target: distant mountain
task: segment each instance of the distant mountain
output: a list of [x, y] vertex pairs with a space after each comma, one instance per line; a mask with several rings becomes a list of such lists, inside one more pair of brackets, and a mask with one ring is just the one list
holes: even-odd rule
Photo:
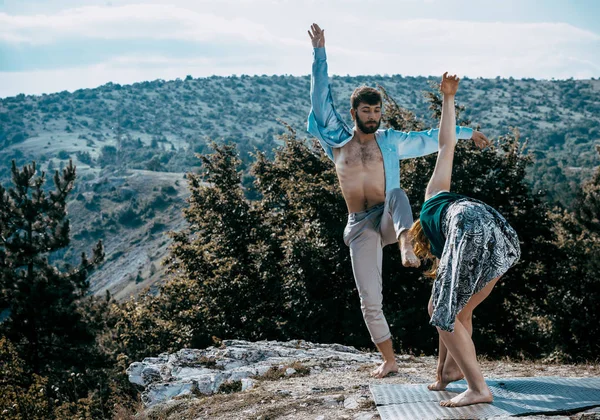
[[[187, 193], [184, 173], [198, 170], [199, 161], [194, 154], [208, 152], [209, 139], [236, 143], [246, 166], [252, 161], [250, 153], [257, 149], [268, 152], [277, 146], [277, 137], [285, 128], [276, 120], [281, 119], [303, 134], [309, 106], [310, 77], [276, 76], [213, 77], [194, 79], [189, 76], [184, 80], [144, 82], [126, 86], [110, 83], [99, 88], [37, 96], [20, 95], [0, 100], [0, 183], [9, 183], [11, 159], [21, 165], [34, 159], [45, 170], [53, 171], [72, 158], [78, 167], [78, 181], [69, 207], [72, 223], [73, 244], [55, 257], [75, 264], [79, 252], [88, 250], [93, 242], [102, 237], [106, 243], [107, 260], [91, 278], [92, 290], [99, 294], [108, 289], [123, 298], [154, 282], [164, 274], [160, 265], [170, 241], [164, 232], [181, 229], [184, 223], [181, 213]], [[568, 206], [573, 197], [573, 187], [591, 174], [594, 167], [600, 164], [594, 145], [600, 142], [600, 80], [541, 81], [532, 79], [465, 79], [461, 83], [459, 102], [467, 107], [463, 115], [489, 136], [500, 136], [515, 126], [535, 159], [530, 176], [534, 189], [545, 190], [549, 200]], [[383, 86], [400, 105], [412, 111], [429, 125], [435, 125], [423, 94], [437, 78], [394, 76], [332, 77], [334, 99], [338, 110], [349, 121], [349, 97], [355, 87], [363, 84]], [[251, 176], [245, 175], [244, 183], [251, 198]]]

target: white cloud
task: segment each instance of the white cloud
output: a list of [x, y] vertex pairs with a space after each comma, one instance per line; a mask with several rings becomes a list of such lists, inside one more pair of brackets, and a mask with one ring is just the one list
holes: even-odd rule
[[[600, 36], [592, 32], [584, 30], [565, 23], [518, 23], [496, 22], [479, 22], [429, 19], [415, 19], [413, 20], [383, 20], [378, 22], [376, 34], [354, 31], [347, 31], [348, 43], [353, 45], [358, 44], [372, 45], [376, 49], [396, 50], [400, 52], [417, 50], [427, 52], [431, 50], [452, 49], [459, 54], [474, 48], [478, 50], [492, 50], [506, 52], [511, 51], [517, 54], [524, 48], [541, 48], [548, 49], [564, 46], [581, 45], [600, 42]], [[347, 17], [344, 26], [356, 20], [356, 17]]]
[[[125, 4], [128, 0], [112, 0], [113, 5], [100, 4], [35, 15], [10, 15], [0, 12], [0, 41], [19, 49], [22, 58], [30, 44], [61, 46], [74, 39], [119, 40], [127, 53], [93, 65], [81, 62], [81, 66], [46, 71], [30, 69], [25, 72], [0, 72], [0, 97], [21, 92], [38, 93], [98, 86], [109, 81], [120, 83], [180, 77], [237, 74], [309, 74], [311, 61], [311, 47], [306, 31], [311, 23], [310, 16], [316, 14], [326, 31], [330, 74], [376, 74], [439, 75], [446, 70], [471, 77], [591, 78], [600, 75], [600, 54], [600, 35], [565, 23], [526, 23], [431, 19], [398, 19], [382, 16], [376, 7], [361, 9], [358, 2], [342, 9], [338, 0], [317, 4], [315, 0], [303, 3], [286, 0], [176, 0], [171, 4], [160, 4], [160, 0], [137, 4]], [[160, 52], [143, 55], [130, 40], [165, 40], [175, 47], [182, 41], [203, 43], [217, 48], [227, 45], [227, 55], [215, 58], [191, 56], [184, 57], [179, 47], [177, 59]], [[249, 43], [260, 48], [248, 48]]]
[[12, 16], [0, 12], [0, 39], [9, 42], [17, 41], [35, 44], [46, 44], [74, 37], [83, 37], [101, 39], [165, 39], [195, 41], [212, 41], [230, 37], [255, 42], [266, 42], [272, 38], [264, 26], [240, 17], [229, 18], [207, 13], [203, 13], [175, 6], [158, 4], [154, 5], [133, 4], [116, 7], [107, 7], [93, 6], [70, 9], [51, 15], [26, 15]]
[[[222, 0], [218, 1], [194, 0], [178, 0], [175, 5], [152, 2], [114, 6], [98, 5], [67, 9], [53, 14], [19, 15], [0, 14], [0, 40], [11, 43], [19, 42], [49, 44], [74, 37], [104, 39], [160, 39], [220, 42], [235, 39], [264, 44], [307, 45], [306, 30], [312, 21], [307, 18], [315, 10], [284, 0]], [[358, 11], [340, 7], [332, 17], [333, 1], [322, 5], [329, 12], [322, 16], [328, 37], [345, 45], [382, 51], [389, 51], [402, 48], [402, 52], [442, 47], [509, 50], [517, 53], [525, 47], [547, 48], [588, 42], [599, 43], [600, 35], [563, 23], [527, 23], [483, 22], [430, 19], [392, 19], [380, 17], [375, 21], [369, 19], [373, 10]], [[118, 4], [127, 1], [114, 1]]]
[[[568, 78], [577, 75], [587, 78], [597, 76], [600, 71], [600, 55], [590, 53], [600, 50], [600, 35], [562, 23], [494, 23], [439, 20], [384, 20], [378, 23], [376, 37], [368, 32], [352, 31], [346, 33], [344, 45], [328, 47], [331, 72], [341, 74], [368, 74], [379, 73], [413, 75], [437, 75], [446, 70], [473, 77], [494, 77], [498, 75], [505, 77]], [[349, 25], [355, 18], [346, 18], [342, 24]]]

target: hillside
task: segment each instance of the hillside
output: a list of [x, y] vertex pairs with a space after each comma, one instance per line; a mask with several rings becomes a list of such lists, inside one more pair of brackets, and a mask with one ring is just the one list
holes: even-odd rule
[[[81, 152], [83, 160], [91, 159], [101, 164], [110, 163], [112, 149], [101, 151], [106, 146], [117, 146], [117, 138], [138, 141], [148, 148], [127, 154], [124, 164], [130, 168], [180, 172], [188, 170], [197, 163], [190, 151], [205, 152], [207, 138], [237, 142], [243, 155], [257, 147], [261, 149], [273, 148], [275, 135], [283, 130], [276, 120], [281, 118], [302, 132], [309, 107], [309, 77], [275, 76], [215, 77], [195, 79], [188, 76], [185, 80], [144, 82], [126, 86], [108, 84], [98, 88], [38, 96], [19, 96], [2, 99], [0, 103], [0, 143], [3, 147], [0, 163], [23, 154], [45, 162]], [[599, 164], [590, 143], [600, 140], [598, 125], [600, 118], [600, 80], [574, 80], [554, 81], [527, 79], [467, 79], [461, 83], [459, 102], [467, 107], [463, 115], [491, 136], [503, 135], [511, 127], [518, 127], [539, 161], [538, 169], [557, 166], [566, 179], [556, 175], [552, 182], [537, 181], [536, 188], [551, 188], [551, 198], [561, 198], [553, 189], [555, 181], [578, 180], [589, 174], [589, 167]], [[362, 84], [383, 85], [400, 105], [412, 111], [421, 119], [433, 125], [423, 93], [436, 78], [432, 78], [394, 76], [333, 77], [332, 82], [335, 102], [342, 115], [348, 118], [348, 99], [353, 88]]]
[[[309, 77], [275, 76], [214, 77], [195, 79], [188, 76], [185, 80], [144, 82], [126, 86], [108, 84], [97, 88], [37, 96], [21, 95], [0, 100], [0, 180], [5, 185], [9, 180], [10, 159], [21, 165], [35, 159], [44, 170], [54, 171], [73, 158], [78, 170], [78, 182], [69, 207], [72, 223], [73, 243], [64, 252], [53, 257], [75, 264], [80, 251], [87, 251], [96, 240], [104, 239], [107, 255], [105, 263], [90, 277], [92, 292], [101, 293], [108, 289], [121, 299], [156, 281], [163, 274], [160, 264], [170, 242], [165, 232], [182, 228], [184, 221], [181, 213], [187, 194], [185, 172], [198, 170], [199, 161], [193, 154], [209, 152], [209, 139], [236, 143], [245, 163], [252, 161], [249, 153], [257, 149], [269, 152], [277, 145], [277, 137], [284, 129], [277, 119], [283, 120], [302, 133], [309, 106]], [[459, 101], [467, 107], [463, 115], [489, 136], [500, 136], [516, 126], [535, 159], [530, 178], [535, 190], [547, 190], [548, 200], [568, 206], [573, 197], [573, 185], [580, 184], [600, 162], [592, 144], [600, 142], [600, 80], [541, 81], [530, 79], [463, 79]], [[398, 103], [433, 126], [428, 104], [422, 94], [436, 78], [393, 76], [334, 77], [332, 81], [337, 108], [346, 117], [350, 93], [358, 84], [382, 85]], [[251, 188], [252, 177], [245, 175], [244, 186]]]

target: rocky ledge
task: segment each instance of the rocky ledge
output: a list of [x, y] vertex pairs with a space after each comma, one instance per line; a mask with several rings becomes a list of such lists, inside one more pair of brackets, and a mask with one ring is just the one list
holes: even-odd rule
[[130, 382], [145, 388], [142, 394], [142, 400], [146, 408], [179, 397], [195, 395], [209, 395], [219, 392], [244, 391], [253, 387], [259, 380], [303, 376], [322, 370], [325, 363], [327, 368], [344, 367], [350, 364], [375, 363], [379, 360], [379, 356], [371, 353], [363, 353], [352, 347], [336, 344], [315, 344], [303, 341], [275, 342], [250, 342], [238, 340], [225, 340], [220, 347], [210, 347], [203, 350], [183, 349], [173, 354], [164, 353], [156, 357], [149, 357], [140, 362], [132, 363], [127, 371]]
[[[435, 377], [436, 357], [401, 355], [397, 356], [399, 372], [382, 379], [374, 379], [368, 374], [382, 361], [377, 353], [362, 352], [352, 347], [335, 344], [316, 344], [298, 340], [285, 342], [225, 340], [222, 345], [201, 350], [183, 349], [173, 354], [164, 354], [131, 364], [128, 370], [129, 380], [140, 387], [144, 408], [135, 419], [259, 419], [308, 419], [319, 420], [332, 419], [367, 420], [379, 418], [369, 390], [370, 383], [428, 383]], [[600, 376], [600, 364], [569, 365], [556, 363], [497, 361], [480, 360], [484, 374], [490, 377], [545, 376]], [[532, 416], [523, 419], [600, 419], [598, 409], [568, 416]]]

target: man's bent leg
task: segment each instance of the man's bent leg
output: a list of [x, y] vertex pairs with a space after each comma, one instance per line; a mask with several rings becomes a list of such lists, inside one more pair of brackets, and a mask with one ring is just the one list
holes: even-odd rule
[[398, 241], [401, 253], [403, 266], [418, 267], [421, 261], [415, 256], [412, 246], [412, 238], [409, 237], [409, 230], [413, 223], [413, 219], [412, 212], [408, 198], [405, 192], [400, 187], [387, 192], [384, 210], [381, 221], [380, 229], [382, 236], [384, 246]]

